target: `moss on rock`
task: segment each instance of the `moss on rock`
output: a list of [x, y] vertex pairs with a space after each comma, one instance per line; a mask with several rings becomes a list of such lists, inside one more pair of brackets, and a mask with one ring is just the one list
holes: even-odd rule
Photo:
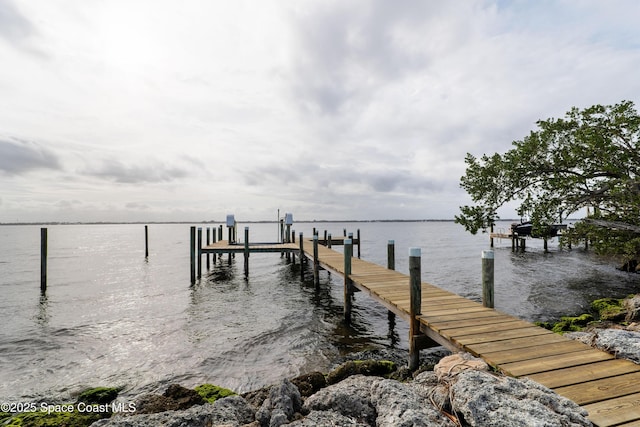
[[93, 404], [107, 404], [113, 401], [118, 395], [120, 391], [120, 388], [100, 387], [96, 387], [87, 389], [80, 393], [77, 399], [78, 402], [83, 402]]
[[594, 320], [593, 316], [590, 314], [582, 314], [582, 315], [573, 317], [569, 316], [563, 316], [559, 322], [555, 323], [551, 330], [556, 333], [560, 333], [580, 331], [590, 322]]
[[194, 389], [204, 400], [210, 403], [214, 403], [218, 399], [219, 399], [237, 394], [231, 390], [211, 384], [203, 384], [198, 386]]
[[386, 360], [379, 361], [375, 360], [365, 360], [363, 361], [349, 361], [342, 364], [327, 375], [327, 385], [335, 384], [352, 375], [378, 376], [387, 377], [397, 369], [396, 363]]
[[9, 419], [8, 424], [2, 425], [13, 427], [79, 427], [87, 427], [100, 419], [110, 417], [112, 413], [94, 413], [85, 411], [81, 412], [75, 406], [73, 411], [65, 412], [36, 412], [22, 413], [15, 415]]
[[608, 298], [603, 298], [601, 299], [595, 300], [591, 303], [591, 307], [597, 314], [600, 320], [623, 320], [626, 314], [626, 309], [624, 305], [624, 299]]

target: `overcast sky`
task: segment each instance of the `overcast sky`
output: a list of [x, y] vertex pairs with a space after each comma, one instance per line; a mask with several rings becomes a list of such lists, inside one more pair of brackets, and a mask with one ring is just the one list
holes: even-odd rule
[[[196, 221], [222, 218], [232, 212], [240, 220], [275, 219], [277, 210], [293, 212], [296, 219], [451, 219], [469, 199], [459, 185], [465, 154], [504, 152], [534, 129], [536, 120], [562, 116], [571, 108], [631, 100], [640, 105], [640, 2], [634, 0], [530, 1], [365, 1], [57, 0], [0, 0], [0, 222], [29, 221]], [[500, 211], [502, 217], [515, 217], [514, 209]]]

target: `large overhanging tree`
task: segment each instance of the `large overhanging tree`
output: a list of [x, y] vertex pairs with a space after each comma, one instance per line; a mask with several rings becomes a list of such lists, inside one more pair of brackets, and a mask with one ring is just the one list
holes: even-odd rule
[[638, 141], [640, 137], [640, 118], [632, 102], [625, 101], [615, 105], [607, 106], [596, 105], [582, 110], [573, 107], [562, 119], [550, 119], [537, 122], [538, 128], [523, 139], [512, 143], [513, 148], [503, 154], [483, 155], [480, 159], [468, 153], [465, 160], [467, 166], [466, 173], [461, 179], [461, 186], [469, 193], [475, 205], [462, 207], [456, 221], [473, 234], [497, 220], [497, 209], [509, 201], [519, 201], [518, 216], [528, 215], [539, 235], [543, 235], [549, 225], [558, 222], [560, 214], [566, 217], [586, 207], [591, 207], [593, 215], [578, 223], [572, 234], [573, 238], [589, 238], [596, 249], [603, 253], [624, 255], [631, 259], [640, 255], [640, 147]]

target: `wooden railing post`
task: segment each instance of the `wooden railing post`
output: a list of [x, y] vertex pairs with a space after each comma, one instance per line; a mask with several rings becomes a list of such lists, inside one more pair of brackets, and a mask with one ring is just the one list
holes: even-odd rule
[[319, 277], [319, 269], [318, 246], [318, 241], [319, 239], [317, 234], [316, 233], [313, 237], [313, 266], [314, 284], [316, 289], [318, 289], [320, 284]]
[[410, 248], [409, 253], [410, 289], [410, 311], [409, 334], [409, 370], [416, 370], [419, 366], [419, 350], [416, 339], [420, 332], [419, 322], [416, 318], [421, 312], [421, 248]]
[[494, 308], [494, 251], [490, 250], [482, 251], [482, 269], [483, 307]]
[[190, 262], [191, 269], [190, 267], [191, 273], [191, 285], [195, 284], [196, 280], [196, 270], [195, 261], [196, 253], [195, 255], [196, 235], [196, 227], [191, 225], [190, 232], [190, 258], [191, 264]]
[[345, 239], [344, 242], [344, 313], [345, 321], [348, 325], [351, 321], [351, 316], [352, 306], [351, 297], [353, 292], [352, 289], [352, 285], [350, 277], [351, 273], [352, 261], [352, 251], [353, 253], [352, 240], [350, 239]]
[[47, 287], [47, 267], [48, 245], [48, 228], [41, 228], [41, 294], [45, 294]]
[[328, 241], [327, 239], [327, 246], [328, 248], [332, 248], [332, 236], [330, 232], [327, 237]]

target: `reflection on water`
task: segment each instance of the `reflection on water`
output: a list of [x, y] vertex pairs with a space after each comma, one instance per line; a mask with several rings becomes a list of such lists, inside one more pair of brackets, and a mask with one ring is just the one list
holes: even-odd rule
[[[149, 258], [144, 257], [144, 227], [137, 225], [52, 226], [49, 228], [49, 285], [46, 295], [39, 295], [39, 227], [2, 227], [3, 244], [0, 248], [0, 320], [4, 326], [0, 331], [0, 400], [17, 401], [22, 398], [64, 398], [84, 387], [100, 385], [123, 386], [125, 395], [164, 389], [170, 382], [179, 382], [188, 387], [209, 381], [242, 392], [308, 371], [328, 369], [338, 356], [375, 347], [407, 348], [408, 325], [402, 320], [389, 320], [387, 310], [362, 293], [355, 293], [351, 325], [343, 323], [343, 279], [321, 271], [319, 289], [315, 289], [310, 268], [300, 280], [300, 263], [293, 264], [277, 254], [251, 254], [249, 277], [243, 273], [243, 257], [217, 257], [203, 273], [203, 279], [191, 287], [189, 271], [189, 225], [151, 225]], [[583, 249], [560, 250], [551, 242], [549, 254], [543, 253], [541, 241], [527, 241], [527, 253], [512, 253], [510, 241], [495, 242], [495, 308], [527, 320], [548, 320], [585, 311], [593, 299], [608, 296], [620, 297], [635, 292], [640, 276], [621, 272]], [[313, 225], [341, 236], [343, 228], [362, 231], [362, 258], [386, 266], [387, 240], [395, 240], [396, 270], [408, 274], [408, 247], [421, 247], [423, 280], [477, 301], [481, 298], [481, 251], [489, 248], [487, 235], [470, 236], [459, 226], [449, 222], [412, 223], [298, 224], [298, 231], [310, 236]], [[252, 240], [273, 240], [276, 229], [272, 224], [251, 224]]]

